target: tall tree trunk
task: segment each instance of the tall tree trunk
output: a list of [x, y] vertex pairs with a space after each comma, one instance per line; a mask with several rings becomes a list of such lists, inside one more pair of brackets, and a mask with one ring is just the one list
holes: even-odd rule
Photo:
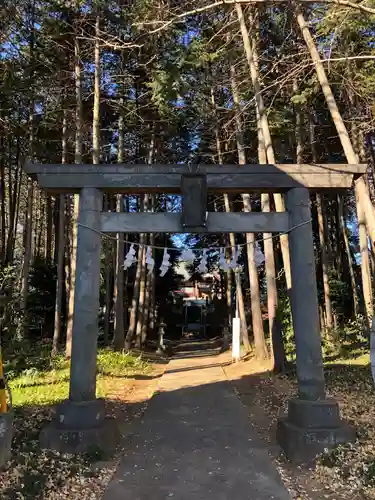
[[[113, 259], [112, 254], [113, 246], [112, 241], [106, 239], [103, 243], [105, 258], [104, 280], [105, 290], [105, 302], [104, 325], [104, 344], [107, 345], [109, 344], [110, 327], [110, 320], [113, 301], [112, 273]], [[111, 202], [110, 195], [104, 195], [104, 210], [107, 212], [111, 210]]]
[[[114, 342], [114, 346], [115, 350], [120, 350], [124, 348], [125, 340], [125, 327], [124, 320], [126, 315], [124, 299], [124, 270], [123, 266], [125, 249], [125, 245], [124, 241], [125, 237], [125, 233], [118, 233], [116, 237], [116, 272], [114, 293], [115, 309]], [[124, 120], [123, 113], [121, 107], [118, 126], [118, 163], [121, 164], [124, 160]], [[123, 195], [117, 195], [117, 212], [124, 212], [124, 199]]]
[[[61, 194], [59, 198], [58, 225], [58, 233], [57, 272], [56, 292], [55, 313], [54, 330], [52, 350], [52, 354], [57, 354], [58, 346], [61, 336], [62, 330], [62, 306], [64, 277], [64, 263], [65, 241], [64, 233], [65, 227], [65, 196]], [[65, 164], [67, 160], [68, 150], [68, 145], [67, 110], [64, 109], [62, 129], [62, 156], [61, 163]]]
[[[368, 238], [365, 223], [365, 217], [362, 211], [364, 209], [357, 207], [357, 211], [359, 228], [360, 256], [361, 256], [361, 268], [362, 286], [365, 312], [367, 317], [367, 324], [369, 330], [372, 323], [372, 317], [374, 313], [373, 306], [373, 293], [371, 275], [371, 265], [368, 245]], [[363, 161], [365, 161], [358, 137], [359, 137], [359, 131], [354, 121], [351, 122], [351, 136], [353, 143], [353, 147]], [[356, 109], [355, 99], [352, 91], [350, 88], [347, 92], [352, 111]], [[370, 253], [373, 254], [373, 250]]]
[[130, 314], [128, 331], [126, 336], [125, 343], [125, 347], [127, 350], [131, 349], [133, 340], [136, 332], [137, 322], [137, 314], [139, 310], [138, 303], [139, 303], [140, 289], [142, 267], [143, 257], [143, 232], [140, 236], [138, 251], [136, 271], [134, 282], [133, 291]]
[[[146, 265], [145, 267], [145, 282], [146, 280], [145, 289], [144, 301], [143, 314], [143, 319], [141, 329], [141, 347], [144, 348], [146, 344], [148, 334], [149, 326], [150, 305], [151, 291], [151, 282], [152, 284], [151, 275], [147, 271]], [[151, 234], [150, 237], [151, 239]]]
[[[234, 271], [234, 280], [236, 287], [236, 294], [238, 303], [238, 307], [241, 323], [242, 338], [244, 339], [244, 346], [247, 351], [250, 351], [250, 344], [249, 340], [246, 316], [245, 305], [243, 298], [243, 295], [241, 281], [241, 277], [239, 272], [236, 268]], [[223, 164], [223, 159], [220, 141], [219, 130], [216, 126], [216, 146], [218, 159], [220, 164]], [[236, 239], [234, 233], [230, 233], [229, 238], [232, 254], [233, 256], [236, 251]], [[229, 197], [227, 193], [224, 193], [224, 205], [226, 213], [231, 211], [230, 206]], [[213, 92], [211, 92], [211, 96], [214, 113], [216, 113], [216, 107]], [[228, 271], [228, 277], [233, 272], [230, 268]], [[227, 298], [230, 303], [229, 305], [231, 308], [232, 302], [231, 298]], [[230, 289], [229, 293], [231, 293]]]
[[[156, 271], [154, 267], [153, 272], [149, 274], [149, 281], [148, 281], [150, 289], [150, 296], [149, 319], [149, 331], [152, 336], [155, 331], [157, 321], [156, 302]], [[150, 238], [150, 242], [152, 255], [155, 260], [155, 252], [152, 247], [155, 243], [156, 238], [154, 233], [151, 233]], [[156, 199], [154, 193], [151, 196], [151, 208], [154, 213], [156, 206]]]
[[53, 215], [53, 208], [52, 201], [51, 197], [47, 195], [46, 198], [46, 228], [44, 249], [45, 251], [45, 258], [47, 263], [51, 264], [53, 247], [52, 242], [52, 237]]
[[[261, 360], [267, 357], [268, 353], [264, 335], [263, 325], [260, 301], [258, 270], [255, 261], [255, 237], [254, 233], [246, 233], [246, 243], [248, 266], [251, 300], [252, 322], [256, 357]], [[243, 128], [240, 113], [240, 102], [238, 89], [235, 74], [235, 69], [232, 63], [230, 69], [231, 75], [232, 91], [233, 95], [236, 124], [236, 137], [238, 156], [238, 161], [240, 165], [246, 165], [246, 156], [244, 143]], [[249, 194], [243, 194], [242, 197], [244, 209], [245, 212], [251, 212], [251, 202]]]
[[[283, 372], [286, 362], [283, 338], [282, 326], [278, 318], [278, 300], [275, 259], [273, 243], [273, 237], [272, 233], [263, 233], [264, 244], [265, 264], [267, 291], [267, 306], [270, 342], [271, 348], [271, 352], [274, 362], [274, 372]], [[265, 145], [259, 119], [259, 113], [257, 109], [258, 141], [258, 158], [259, 164], [267, 164], [266, 154]], [[261, 208], [263, 212], [270, 212], [270, 196], [264, 192], [261, 196]]]
[[100, 54], [100, 18], [99, 14], [96, 18], [95, 29], [95, 37], [94, 60], [95, 65], [94, 84], [94, 92], [93, 115], [93, 153], [92, 158], [93, 164], [100, 164], [100, 103], [101, 93], [100, 89], [101, 77]]
[[52, 352], [54, 355], [57, 351], [62, 332], [62, 304], [63, 296], [64, 274], [64, 262], [65, 240], [64, 236], [65, 220], [65, 195], [59, 195], [58, 228], [58, 246], [57, 269], [56, 294], [54, 330]]
[[[154, 333], [156, 318], [155, 303], [155, 267], [152, 272], [148, 272], [146, 288], [145, 311], [145, 321], [143, 325], [142, 334], [142, 345], [145, 345], [149, 333], [152, 334]], [[154, 250], [151, 246], [155, 245], [155, 235], [153, 232], [150, 236], [151, 253], [155, 260]]]
[[[257, 45], [259, 38], [259, 25], [251, 41], [248, 33], [241, 6], [236, 6], [246, 57], [255, 94], [258, 141], [258, 164], [275, 163], [274, 155], [267, 117], [261, 92], [259, 77], [259, 65], [257, 49]], [[273, 243], [273, 235], [269, 233], [263, 233], [264, 245], [267, 292], [267, 304], [270, 342], [275, 372], [284, 372], [286, 361], [282, 327], [278, 314], [278, 301], [275, 258]], [[287, 288], [291, 290], [291, 282], [289, 248], [286, 234], [280, 238]], [[261, 198], [261, 207], [264, 212], [270, 212], [270, 194], [262, 193]], [[277, 211], [284, 211], [283, 200], [280, 194], [274, 194], [274, 198]], [[250, 21], [253, 25], [254, 19], [250, 12]]]
[[[146, 309], [147, 309], [146, 300], [146, 284], [147, 280], [146, 257], [146, 253], [147, 235], [145, 234], [140, 236], [143, 244], [142, 251], [142, 257], [140, 281], [137, 324], [136, 329], [136, 344], [137, 348], [142, 348], [142, 333], [147, 326]], [[155, 134], [152, 130], [151, 138], [148, 150], [148, 154], [146, 160], [149, 165], [153, 164], [155, 149]], [[149, 195], [145, 194], [143, 198], [143, 203], [141, 200], [141, 207], [143, 212], [147, 212], [149, 209]]]
[[14, 190], [14, 194], [15, 198], [14, 203], [15, 209], [15, 213], [12, 231], [13, 235], [11, 239], [8, 239], [7, 251], [8, 253], [8, 262], [13, 262], [14, 251], [15, 247], [15, 241], [17, 233], [17, 229], [19, 217], [21, 193], [22, 181], [22, 171], [19, 167], [18, 171], [20, 172], [19, 175], [18, 187], [17, 191]]
[[[94, 78], [94, 92], [93, 115], [93, 149], [92, 160], [93, 164], [100, 164], [101, 156], [100, 116], [101, 85], [100, 36], [100, 15], [97, 13], [95, 25], [95, 35], [94, 58], [95, 69]], [[105, 246], [106, 250], [105, 255], [104, 284], [105, 282], [105, 303], [104, 326], [104, 342], [108, 345], [110, 326], [110, 317], [112, 301], [112, 281], [111, 277], [112, 269], [112, 259], [111, 255], [112, 247], [107, 241]], [[111, 209], [110, 196], [106, 194], [104, 203], [107, 211]]]
[[368, 241], [365, 220], [365, 216], [363, 206], [359, 197], [359, 193], [356, 191], [357, 211], [360, 249], [361, 261], [361, 265], [362, 285], [364, 301], [365, 311], [367, 319], [368, 328], [370, 328], [373, 315], [373, 301], [370, 268], [369, 256]]
[[[303, 137], [302, 133], [303, 127], [303, 123], [300, 105], [296, 104], [294, 105], [295, 117], [295, 128], [296, 150], [296, 163], [298, 164], [303, 163], [304, 152], [303, 143]], [[299, 88], [297, 78], [293, 78], [293, 92], [297, 95]]]
[[[255, 45], [251, 42], [245, 20], [243, 14], [242, 6], [236, 3], [236, 10], [238, 18], [245, 52], [251, 79], [254, 89], [256, 104], [259, 114], [259, 121], [263, 136], [263, 140], [265, 145], [266, 156], [269, 164], [276, 164], [267, 115], [264, 105], [259, 78], [259, 72], [257, 66], [257, 60], [258, 58]], [[288, 236], [285, 234], [280, 236], [280, 242], [283, 259], [286, 281], [289, 290], [291, 287], [291, 279], [289, 251]], [[285, 206], [283, 198], [280, 193], [274, 193], [273, 195], [277, 212], [281, 212], [285, 211]]]
[[[158, 320], [156, 306], [156, 279], [155, 268], [150, 276], [150, 287], [151, 291], [150, 306], [149, 330], [151, 335], [155, 333]], [[151, 244], [155, 244], [155, 234], [151, 234]], [[152, 256], [155, 258], [155, 255]]]
[[[219, 125], [217, 119], [217, 113], [214, 92], [213, 88], [211, 86], [211, 100], [214, 117], [215, 125], [215, 133], [216, 147], [218, 163], [223, 165], [223, 158], [221, 145], [220, 140], [220, 136]], [[226, 285], [227, 283], [226, 292], [227, 297], [228, 319], [230, 325], [232, 322], [232, 270], [228, 269], [226, 276]], [[224, 194], [224, 199], [225, 209], [227, 212], [230, 211], [230, 206], [228, 194]], [[232, 242], [234, 239], [234, 232], [232, 237], [228, 234], [228, 240], [233, 248]], [[226, 257], [230, 262], [229, 250], [228, 248]]]
[[[29, 287], [29, 274], [32, 255], [32, 240], [33, 208], [34, 188], [33, 181], [29, 178], [27, 182], [27, 203], [25, 223], [25, 245], [23, 263], [21, 289], [21, 311], [23, 311], [23, 335], [26, 336], [28, 329], [29, 318], [27, 306]], [[35, 104], [33, 84], [34, 69], [35, 55], [34, 51], [35, 41], [35, 0], [30, 5], [30, 17], [29, 64], [28, 72], [29, 74], [29, 83], [31, 87], [31, 96], [29, 105], [28, 128], [28, 159], [33, 162], [34, 154], [34, 144], [35, 140], [34, 133], [34, 108]]]
[[[242, 287], [241, 284], [241, 278], [238, 270], [234, 270], [234, 280], [236, 288], [236, 293], [238, 301], [242, 335], [248, 339], [248, 331], [246, 315], [244, 304]], [[220, 139], [219, 129], [216, 117], [216, 107], [213, 90], [211, 88], [211, 99], [212, 107], [215, 119], [215, 131], [217, 155], [219, 164], [223, 164], [223, 157]], [[232, 278], [232, 271], [230, 268], [227, 273], [228, 277], [228, 288], [230, 286], [227, 291], [228, 296], [227, 297], [228, 306], [231, 317], [232, 313], [231, 282]], [[236, 250], [235, 233], [229, 233], [229, 239], [232, 255]], [[229, 197], [227, 193], [223, 194], [225, 212], [231, 212]], [[245, 348], [250, 350], [250, 343], [248, 342]], [[247, 335], [243, 335], [245, 331]]]
[[[1, 204], [0, 225], [0, 262], [4, 263], [6, 260], [6, 216], [5, 203], [6, 195], [5, 184], [6, 186], [5, 177], [5, 167], [4, 162], [5, 156], [3, 136], [0, 139], [0, 200]], [[11, 199], [11, 191], [9, 194], [9, 199]], [[11, 190], [11, 185], [9, 185], [9, 190]], [[11, 170], [9, 167], [9, 171]]]
[[[317, 192], [316, 197], [316, 202], [318, 223], [321, 258], [323, 281], [324, 298], [325, 308], [325, 316], [326, 325], [329, 329], [333, 327], [333, 313], [330, 293], [329, 274], [329, 263], [326, 246], [326, 233], [325, 229], [326, 225], [324, 219], [326, 215], [323, 206], [324, 201], [321, 195]], [[315, 144], [315, 125], [313, 119], [310, 113], [309, 122], [309, 134], [312, 159], [314, 163], [318, 163], [318, 159]]]
[[316, 202], [320, 244], [323, 284], [325, 311], [326, 326], [329, 328], [333, 328], [333, 315], [330, 291], [329, 274], [329, 265], [326, 248], [326, 241], [324, 227], [325, 226], [324, 221], [323, 198], [318, 192], [316, 195]]
[[353, 307], [355, 318], [358, 314], [359, 310], [359, 301], [357, 289], [357, 285], [354, 270], [349, 241], [346, 224], [345, 225], [344, 208], [344, 199], [340, 195], [339, 200], [339, 215], [340, 225], [343, 237], [346, 253], [347, 258], [351, 284], [353, 300]]
[[[152, 308], [152, 295], [154, 291], [155, 281], [155, 267], [152, 271], [147, 273], [146, 282], [145, 296], [143, 318], [141, 338], [141, 343], [142, 347], [145, 347], [147, 339], [148, 334], [153, 331], [154, 323], [154, 312]], [[151, 253], [155, 259], [153, 246], [155, 245], [155, 234], [151, 232], [150, 237], [150, 243]], [[151, 194], [150, 203], [150, 208], [153, 213], [155, 209], [155, 196]]]
[[[75, 194], [73, 198], [73, 209], [71, 225], [72, 227], [70, 245], [70, 267], [68, 289], [68, 295], [69, 299], [68, 304], [66, 342], [66, 357], [70, 359], [72, 344], [72, 334], [74, 307], [74, 295], [75, 289], [76, 267], [77, 241], [77, 227], [79, 200], [79, 195]], [[83, 112], [82, 89], [82, 79], [81, 58], [78, 34], [76, 32], [74, 41], [75, 47], [75, 94], [76, 98], [75, 117], [76, 134], [75, 135], [75, 164], [82, 164], [83, 136]]]
[[[25, 222], [25, 247], [22, 274], [21, 297], [21, 309], [24, 314], [23, 334], [26, 335], [28, 330], [28, 319], [27, 306], [29, 287], [29, 274], [32, 251], [32, 235], [33, 211], [34, 187], [32, 179], [28, 177], [27, 184], [27, 204]], [[34, 128], [33, 107], [33, 103], [30, 107], [29, 126], [29, 156], [32, 160], [34, 143]]]
[[[320, 84], [329, 110], [337, 131], [348, 163], [351, 164], [357, 164], [358, 160], [345, 125], [338, 108], [327, 77], [324, 67], [307, 23], [298, 4], [294, 4], [297, 21], [310, 54]], [[371, 202], [368, 188], [363, 177], [357, 180], [355, 185], [358, 217], [361, 221], [360, 228], [361, 247], [367, 247], [367, 235], [365, 244], [364, 234], [366, 230], [366, 225], [373, 247], [375, 244], [375, 209]], [[358, 207], [359, 202], [363, 207]]]
[[[20, 139], [17, 137], [17, 142], [15, 160], [15, 166], [16, 164], [14, 179], [10, 168], [8, 174], [9, 204], [9, 216], [8, 235], [6, 247], [5, 263], [11, 263], [14, 259], [14, 248], [18, 218], [20, 198], [20, 191], [22, 183], [22, 172], [20, 164]], [[14, 184], [12, 190], [11, 188], [12, 184]]]
[[39, 189], [36, 189], [36, 199], [40, 203], [35, 203], [34, 206], [35, 216], [32, 218], [38, 222], [35, 226], [35, 232], [34, 230], [35, 235], [34, 256], [41, 257], [42, 255], [42, 241], [45, 240], [44, 236], [45, 208], [44, 201], [45, 197], [43, 192]]
[[[232, 324], [232, 292], [233, 282], [232, 284], [233, 278], [232, 280], [233, 276], [231, 269], [230, 271], [230, 268], [226, 274], [226, 301], [228, 313], [228, 320], [229, 324]], [[229, 249], [230, 248], [226, 249], [226, 259], [229, 264], [230, 261], [230, 254]], [[229, 242], [229, 235], [226, 241], [226, 246]]]
[[[136, 347], [141, 349], [142, 333], [142, 329], [145, 319], [144, 313], [145, 311], [145, 304], [146, 282], [147, 277], [146, 274], [146, 253], [147, 235], [143, 233], [140, 238], [141, 244], [141, 251], [142, 259], [140, 259], [140, 268], [141, 266], [140, 279], [139, 291], [138, 310], [136, 330]], [[143, 211], [147, 211], [148, 205], [148, 195], [144, 195], [143, 207]]]

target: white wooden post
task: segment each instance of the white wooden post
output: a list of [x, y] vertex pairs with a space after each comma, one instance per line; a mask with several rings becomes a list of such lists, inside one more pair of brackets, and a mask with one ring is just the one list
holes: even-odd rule
[[239, 362], [241, 354], [240, 351], [241, 329], [241, 321], [239, 316], [238, 303], [238, 298], [236, 295], [236, 311], [235, 316], [232, 321], [232, 361]]

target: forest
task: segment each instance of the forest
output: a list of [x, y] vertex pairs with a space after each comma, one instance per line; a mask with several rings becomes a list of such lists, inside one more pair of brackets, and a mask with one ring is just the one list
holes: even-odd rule
[[[71, 351], [76, 273], [78, 194], [54, 196], [41, 190], [24, 169], [26, 164], [112, 164], [172, 165], [181, 164], [241, 165], [256, 164], [367, 164], [367, 173], [351, 190], [310, 193], [322, 345], [328, 390], [343, 405], [345, 419], [360, 425], [359, 442], [323, 458], [320, 463], [323, 484], [333, 480], [344, 496], [326, 498], [351, 498], [359, 487], [365, 499], [374, 498], [375, 468], [373, 417], [375, 402], [369, 352], [374, 305], [375, 249], [375, 4], [373, 0], [276, 1], [246, 0], [185, 1], [161, 0], [3, 0], [0, 16], [0, 338], [6, 376], [11, 386], [16, 410], [13, 468], [3, 473], [0, 490], [2, 498], [13, 498], [16, 491], [24, 498], [42, 498], [44, 486], [51, 500], [62, 476], [77, 478], [91, 470], [85, 458], [66, 459], [56, 456], [50, 470], [38, 447], [37, 431], [49, 416], [50, 406], [67, 397]], [[238, 305], [244, 350], [254, 363], [271, 362], [272, 377], [255, 389], [273, 419], [272, 397], [282, 406], [287, 392], [295, 390], [295, 351], [289, 294], [291, 275], [287, 235], [251, 234], [170, 235], [122, 234], [102, 235], [97, 395], [130, 403], [129, 377], [150, 377], [151, 367], [143, 356], [157, 340], [159, 325], [166, 321], [167, 336], [177, 321], [170, 292], [181, 286], [178, 262], [182, 250], [193, 249], [197, 256], [189, 271], [196, 277], [202, 248], [225, 247], [227, 263], [233, 256], [236, 245], [244, 245], [239, 268], [223, 272], [217, 251], [208, 256], [208, 270], [220, 274], [221, 312], [216, 334], [220, 337]], [[182, 209], [179, 195], [152, 193], [145, 195], [106, 194], [103, 198], [104, 212], [177, 212]], [[208, 195], [208, 212], [284, 211], [284, 198], [278, 193]], [[159, 276], [165, 247], [169, 247], [172, 266], [164, 276]], [[136, 251], [136, 264], [124, 268], [124, 261], [133, 244]], [[265, 257], [264, 264], [255, 265], [255, 242]], [[39, 478], [54, 472], [57, 483], [47, 485]], [[76, 482], [61, 493], [72, 499]], [[147, 259], [155, 259], [155, 268], [148, 273]]]
[[[3, 322], [3, 336], [6, 343], [28, 338], [50, 340], [53, 353], [65, 344], [67, 358], [70, 352], [74, 297], [78, 196], [48, 197], [23, 171], [24, 162], [49, 163], [97, 163], [166, 164], [196, 162], [224, 164], [279, 163], [350, 163], [327, 104], [309, 47], [304, 40], [306, 26], [313, 49], [317, 49], [358, 160], [369, 165], [366, 179], [371, 201], [374, 197], [374, 56], [373, 9], [330, 4], [308, 5], [297, 16], [290, 6], [279, 4], [270, 6], [201, 4], [191, 11], [186, 4], [143, 2], [28, 1], [8, 2], [2, 12], [1, 67], [0, 241], [1, 287], [6, 303]], [[354, 193], [311, 195], [322, 333], [328, 349], [345, 340], [347, 330], [367, 335], [373, 312], [373, 276], [375, 264], [364, 221], [358, 218]], [[161, 280], [156, 271], [146, 276], [144, 245], [176, 245], [172, 234], [167, 241], [159, 234], [103, 238], [101, 301], [101, 342], [118, 350], [136, 345], [140, 348], [154, 332], [167, 294], [175, 285], [175, 270]], [[290, 272], [284, 236], [262, 245], [267, 258], [264, 268], [255, 268], [244, 254], [242, 272], [226, 273], [225, 282], [228, 312], [233, 309], [231, 289], [236, 288], [247, 347], [254, 343], [257, 357], [267, 356], [268, 331], [276, 319], [284, 323], [284, 339], [287, 343], [290, 316], [287, 293]], [[144, 196], [105, 196], [105, 211], [178, 211], [178, 196], [157, 195]], [[209, 197], [209, 211], [280, 210], [281, 196]], [[188, 234], [183, 243], [197, 247], [218, 244], [233, 246], [238, 242], [259, 240], [263, 235], [230, 235], [192, 238]], [[122, 264], [132, 238], [141, 245], [136, 266], [126, 271]], [[259, 117], [259, 106], [266, 110], [265, 119], [270, 142], [265, 151]], [[268, 320], [264, 328], [262, 312], [266, 309]], [[209, 265], [217, 268], [217, 259], [212, 258]]]

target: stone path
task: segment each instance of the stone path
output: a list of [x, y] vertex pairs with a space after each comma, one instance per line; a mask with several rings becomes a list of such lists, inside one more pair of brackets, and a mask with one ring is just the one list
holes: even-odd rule
[[227, 358], [220, 356], [172, 359], [159, 383], [158, 392], [152, 399], [142, 421], [131, 438], [117, 471], [104, 496], [104, 500], [161, 500], [173, 498], [177, 500], [290, 500], [290, 496], [283, 485], [274, 465], [268, 455], [267, 449], [250, 424], [247, 413], [235, 394], [222, 369], [222, 362]]

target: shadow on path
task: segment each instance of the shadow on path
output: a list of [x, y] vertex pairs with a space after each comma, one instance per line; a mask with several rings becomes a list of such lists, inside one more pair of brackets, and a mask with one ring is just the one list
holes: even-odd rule
[[142, 420], [135, 428], [117, 471], [104, 496], [104, 500], [163, 500], [171, 497], [180, 500], [267, 500], [271, 499], [286, 500], [291, 499], [269, 456], [267, 445], [259, 437], [249, 421], [247, 411], [236, 395], [231, 384], [226, 378], [222, 365], [228, 363], [228, 355], [223, 355], [217, 359], [208, 358], [172, 359], [159, 383], [158, 392], [154, 395]]

